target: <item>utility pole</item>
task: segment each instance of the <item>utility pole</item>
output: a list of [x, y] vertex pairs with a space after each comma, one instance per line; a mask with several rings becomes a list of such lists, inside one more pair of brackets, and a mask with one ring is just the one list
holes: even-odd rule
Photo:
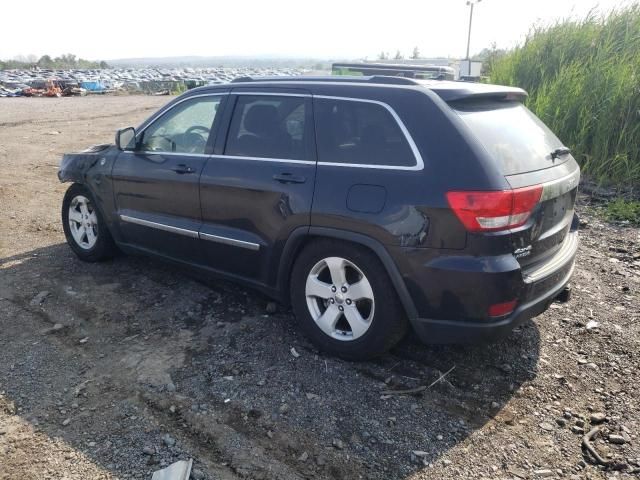
[[470, 60], [469, 53], [470, 55], [470, 43], [472, 23], [474, 4], [479, 3], [483, 0], [467, 0], [466, 4], [471, 7], [470, 8], [469, 22], [468, 33], [467, 45], [466, 54], [466, 60]]

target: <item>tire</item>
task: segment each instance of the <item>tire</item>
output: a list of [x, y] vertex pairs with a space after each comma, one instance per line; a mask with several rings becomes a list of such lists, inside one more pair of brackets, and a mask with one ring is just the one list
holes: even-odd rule
[[105, 260], [113, 257], [117, 250], [111, 235], [91, 193], [87, 188], [79, 184], [72, 184], [65, 194], [62, 205], [62, 223], [67, 242], [76, 255], [82, 260], [88, 262], [96, 262]]
[[568, 285], [557, 295], [555, 300], [561, 303], [566, 303], [570, 301], [571, 300], [572, 290], [570, 285]]
[[314, 241], [301, 251], [293, 267], [290, 285], [291, 304], [296, 318], [302, 330], [320, 350], [348, 360], [365, 360], [381, 355], [398, 343], [406, 332], [408, 324], [405, 313], [388, 274], [375, 254], [366, 248], [349, 243], [325, 239]]

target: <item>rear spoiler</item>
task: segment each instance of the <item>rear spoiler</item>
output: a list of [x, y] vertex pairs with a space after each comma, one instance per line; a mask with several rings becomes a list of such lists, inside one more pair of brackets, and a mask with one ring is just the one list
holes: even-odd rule
[[499, 101], [524, 101], [528, 95], [525, 90], [515, 87], [510, 87], [497, 85], [460, 82], [446, 82], [448, 83], [430, 85], [430, 89], [439, 96], [446, 102], [456, 102], [470, 100], [485, 100], [489, 99]]

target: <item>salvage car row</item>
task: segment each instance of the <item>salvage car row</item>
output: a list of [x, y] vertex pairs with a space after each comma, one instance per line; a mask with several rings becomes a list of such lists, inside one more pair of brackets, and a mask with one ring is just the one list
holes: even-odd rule
[[0, 97], [29, 96], [44, 96], [55, 97], [73, 95], [85, 95], [89, 93], [108, 93], [116, 91], [123, 91], [152, 94], [182, 91], [199, 86], [212, 85], [228, 82], [238, 77], [251, 76], [297, 76], [305, 73], [306, 69], [294, 68], [282, 68], [219, 67], [215, 68], [148, 68], [136, 69], [132, 68], [110, 69], [70, 69], [64, 70], [52, 69], [12, 70], [0, 71]]

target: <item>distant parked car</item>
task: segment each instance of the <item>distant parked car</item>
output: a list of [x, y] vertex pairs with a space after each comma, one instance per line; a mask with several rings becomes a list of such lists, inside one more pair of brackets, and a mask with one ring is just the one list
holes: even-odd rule
[[96, 261], [108, 258], [116, 251], [149, 254], [247, 284], [291, 306], [302, 329], [319, 348], [345, 358], [360, 359], [380, 354], [399, 342], [410, 324], [425, 342], [464, 342], [499, 338], [524, 321], [543, 312], [563, 292], [572, 275], [578, 242], [574, 205], [580, 172], [577, 163], [555, 135], [521, 103], [527, 94], [521, 89], [491, 85], [417, 80], [393, 77], [283, 77], [196, 88], [169, 103], [137, 128], [118, 130], [115, 145], [103, 145], [63, 157], [58, 176], [62, 182], [72, 182], [62, 204], [62, 221], [68, 244], [81, 260]]

